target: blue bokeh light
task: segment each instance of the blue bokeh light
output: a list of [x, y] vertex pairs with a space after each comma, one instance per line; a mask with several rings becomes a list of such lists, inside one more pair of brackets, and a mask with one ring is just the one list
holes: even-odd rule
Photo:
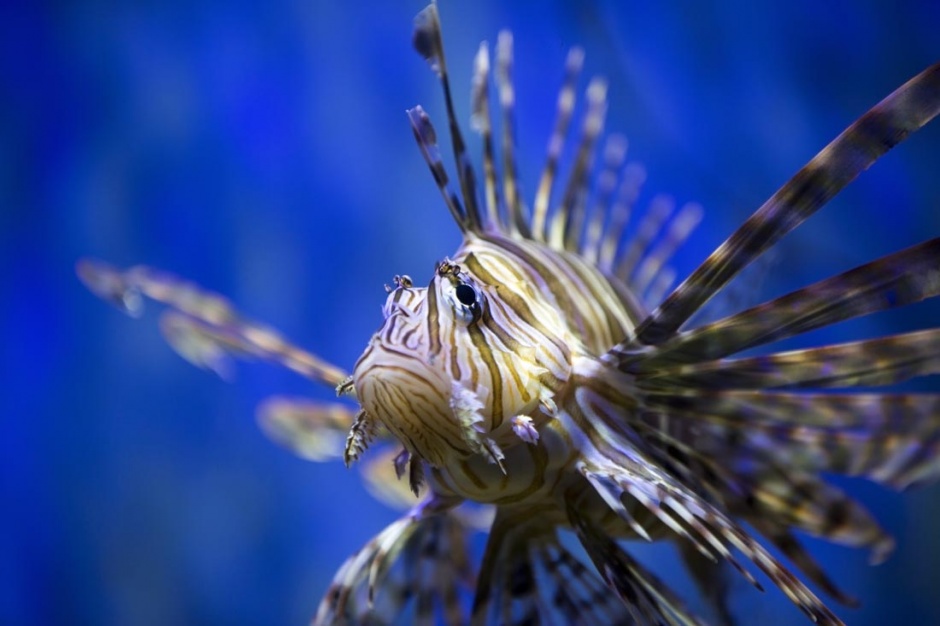
[[[235, 385], [183, 363], [160, 339], [153, 306], [143, 322], [132, 322], [90, 296], [74, 277], [74, 262], [84, 256], [163, 267], [228, 296], [250, 317], [267, 321], [325, 358], [350, 368], [379, 321], [384, 285], [397, 272], [425, 281], [435, 261], [454, 251], [460, 240], [413, 141], [403, 110], [421, 102], [443, 133], [445, 118], [436, 80], [410, 46], [411, 19], [423, 2], [347, 2], [6, 4], [0, 11], [0, 279], [4, 410], [0, 416], [0, 624], [306, 624], [340, 562], [396, 516], [367, 496], [354, 471], [297, 460], [264, 438], [252, 419], [256, 402], [274, 393], [332, 397], [290, 374], [255, 364], [240, 365]], [[607, 128], [628, 134], [632, 152], [651, 172], [647, 188], [705, 204], [706, 220], [678, 264], [688, 272], [767, 196], [858, 115], [940, 56], [940, 3], [930, 2], [741, 3], [636, 6], [616, 1], [516, 3], [486, 0], [440, 7], [458, 107], [465, 120], [471, 62], [479, 42], [508, 27], [515, 33], [520, 156], [525, 190], [534, 191], [565, 51], [574, 44], [587, 48], [587, 72], [609, 77], [612, 103]], [[772, 296], [940, 233], [940, 129], [937, 122], [884, 158], [811, 222], [785, 240], [755, 298]], [[867, 568], [865, 555], [816, 542], [812, 550], [864, 607], [838, 612], [853, 624], [940, 623], [939, 491], [935, 485], [900, 496], [848, 480], [900, 541], [896, 555], [880, 568]], [[813, 336], [823, 342], [937, 325], [939, 308], [930, 303], [855, 324], [847, 338], [837, 329]], [[744, 623], [799, 624], [803, 619], [775, 589], [761, 594], [736, 585], [735, 604]]]

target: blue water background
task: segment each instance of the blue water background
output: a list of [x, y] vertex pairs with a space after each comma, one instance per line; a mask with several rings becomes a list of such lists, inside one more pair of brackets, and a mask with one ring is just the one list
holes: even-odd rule
[[[269, 322], [306, 347], [349, 369], [379, 323], [384, 284], [400, 272], [426, 282], [435, 261], [454, 251], [460, 239], [414, 143], [404, 110], [421, 102], [445, 134], [439, 86], [410, 45], [411, 20], [422, 2], [169, 2], [4, 3], [0, 11], [0, 426], [0, 624], [306, 624], [339, 563], [396, 515], [367, 496], [353, 470], [301, 461], [267, 440], [254, 424], [254, 406], [265, 396], [282, 392], [329, 400], [333, 394], [280, 370], [253, 363], [239, 368], [235, 385], [184, 364], [160, 339], [154, 311], [136, 323], [89, 295], [73, 276], [76, 259], [93, 255], [121, 265], [145, 263], [176, 272], [231, 297], [249, 316]], [[515, 31], [520, 160], [527, 197], [535, 188], [565, 51], [574, 43], [586, 47], [588, 72], [608, 76], [612, 103], [607, 127], [628, 134], [632, 152], [650, 171], [644, 202], [657, 190], [706, 205], [707, 219], [676, 264], [686, 273], [783, 182], [850, 122], [897, 86], [940, 57], [940, 4], [934, 2], [728, 3], [642, 6], [610, 0], [584, 3], [485, 1], [442, 4], [446, 43], [461, 118], [468, 118], [467, 86], [475, 46], [505, 27]], [[783, 242], [763, 276], [758, 271], [735, 296], [745, 302], [759, 301], [940, 233], [940, 129], [937, 122], [885, 158], [821, 213]], [[814, 553], [864, 606], [838, 612], [853, 624], [940, 623], [940, 491], [935, 485], [900, 496], [858, 481], [840, 482], [870, 504], [900, 543], [892, 560], [869, 569], [865, 554], [810, 541]], [[806, 344], [936, 326], [940, 307], [928, 304], [815, 333]], [[762, 595], [737, 581], [734, 602], [743, 623], [802, 624], [803, 619], [775, 588]], [[668, 549], [637, 548], [666, 577], [678, 576]], [[935, 379], [916, 386], [937, 390]]]

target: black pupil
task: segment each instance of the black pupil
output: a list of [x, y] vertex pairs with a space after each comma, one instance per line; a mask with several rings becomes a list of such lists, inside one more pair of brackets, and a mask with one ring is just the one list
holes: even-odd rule
[[456, 296], [460, 303], [469, 307], [474, 305], [476, 301], [476, 293], [473, 288], [466, 284], [459, 284], [456, 288]]

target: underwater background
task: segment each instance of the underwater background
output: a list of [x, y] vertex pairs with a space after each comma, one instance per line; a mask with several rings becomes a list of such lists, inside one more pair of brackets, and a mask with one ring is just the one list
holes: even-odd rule
[[[121, 266], [145, 263], [177, 273], [231, 298], [248, 317], [267, 322], [326, 359], [350, 369], [380, 320], [385, 284], [398, 272], [425, 283], [436, 261], [455, 250], [460, 238], [414, 142], [404, 111], [420, 102], [445, 138], [446, 120], [437, 81], [410, 45], [411, 20], [425, 2], [114, 2], [14, 3], [0, 9], [0, 443], [0, 625], [307, 624], [336, 569], [348, 555], [397, 516], [367, 495], [354, 470], [302, 461], [267, 440], [254, 423], [254, 406], [269, 394], [294, 394], [329, 400], [332, 392], [264, 364], [239, 364], [234, 385], [187, 365], [161, 340], [154, 306], [136, 323], [87, 293], [73, 274], [76, 259], [92, 255]], [[641, 204], [658, 191], [705, 204], [706, 218], [676, 262], [683, 277], [808, 159], [868, 108], [940, 56], [940, 2], [735, 3], [518, 2], [443, 2], [440, 10], [459, 115], [468, 118], [470, 68], [478, 43], [507, 27], [515, 34], [518, 132], [523, 188], [531, 200], [552, 118], [565, 51], [574, 44], [586, 48], [585, 75], [603, 74], [611, 81], [608, 129], [625, 133], [650, 174]], [[782, 244], [719, 308], [751, 304], [940, 234], [940, 122], [935, 122], [893, 151]], [[900, 542], [889, 562], [871, 569], [864, 553], [809, 540], [812, 551], [863, 608], [832, 607], [850, 624], [940, 623], [940, 486], [928, 486], [900, 496], [861, 481], [836, 481], [861, 497]], [[815, 332], [804, 344], [840, 341], [939, 325], [940, 305], [930, 302]], [[733, 606], [742, 624], [809, 624], [773, 586], [760, 594], [735, 576]], [[689, 598], [693, 590], [664, 546], [630, 546]], [[936, 376], [909, 387], [938, 391]], [[477, 163], [479, 141], [469, 139]]]

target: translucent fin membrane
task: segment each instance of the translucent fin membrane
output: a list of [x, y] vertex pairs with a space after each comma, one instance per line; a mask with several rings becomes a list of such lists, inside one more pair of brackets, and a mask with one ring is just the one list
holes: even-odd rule
[[662, 624], [692, 626], [705, 626], [703, 622], [691, 613], [677, 596], [651, 572], [634, 559], [604, 532], [597, 528], [586, 518], [581, 516], [575, 508], [569, 506], [568, 515], [572, 520], [578, 537], [595, 566], [607, 584], [626, 607], [634, 624]]
[[459, 591], [469, 586], [473, 576], [466, 547], [468, 530], [457, 513], [446, 510], [451, 504], [430, 500], [420, 504], [384, 529], [344, 563], [335, 576], [318, 609], [314, 624], [372, 623], [381, 616], [401, 616], [409, 603], [413, 606], [415, 624], [432, 624], [438, 609], [444, 624], [457, 625], [465, 623]]
[[[607, 82], [599, 77], [591, 80], [586, 88], [584, 110], [576, 143], [569, 136], [576, 109], [578, 80], [583, 66], [584, 51], [574, 47], [567, 56], [562, 83], [557, 98], [555, 123], [547, 144], [545, 162], [539, 181], [530, 220], [520, 190], [515, 153], [515, 92], [512, 82], [512, 35], [502, 31], [497, 39], [494, 78], [501, 116], [502, 177], [497, 166], [489, 85], [491, 70], [489, 48], [484, 41], [475, 57], [471, 91], [471, 127], [482, 135], [485, 211], [476, 210], [476, 180], [455, 115], [440, 33], [440, 19], [433, 4], [420, 13], [415, 23], [414, 45], [441, 79], [461, 191], [459, 196], [448, 187], [448, 177], [440, 157], [433, 128], [420, 106], [407, 111], [421, 150], [450, 211], [464, 233], [489, 233], [534, 240], [558, 251], [573, 252], [596, 264], [611, 278], [617, 277], [640, 294], [658, 296], [670, 286], [675, 273], [665, 264], [701, 217], [699, 207], [688, 204], [663, 232], [666, 216], [657, 212], [662, 203], [652, 204], [653, 219], [640, 223], [641, 236], [626, 250], [621, 249], [622, 235], [646, 173], [634, 163], [623, 168], [627, 140], [615, 135], [605, 144], [603, 168], [594, 185], [594, 163], [597, 144], [603, 130], [607, 107]], [[562, 156], [571, 151], [572, 164], [559, 199], [555, 192]]]
[[86, 259], [78, 262], [77, 274], [93, 293], [112, 303], [128, 314], [139, 315], [143, 296], [171, 307], [161, 327], [170, 345], [183, 357], [197, 366], [209, 369], [223, 376], [229, 372], [228, 356], [233, 354], [264, 359], [281, 365], [314, 381], [337, 387], [348, 378], [348, 374], [339, 368], [283, 339], [276, 331], [245, 319], [220, 295], [203, 290], [194, 284], [167, 273], [143, 266], [135, 266], [123, 272], [102, 262]]
[[478, 580], [470, 624], [482, 626], [489, 624], [544, 624], [561, 626], [568, 624], [624, 624], [629, 622], [630, 611], [597, 574], [570, 553], [560, 542], [551, 515], [532, 514], [531, 510], [513, 512], [501, 509], [497, 515], [489, 534]]
[[940, 295], [940, 238], [936, 238], [887, 256], [739, 313], [692, 330], [673, 335], [654, 347], [640, 347], [635, 351], [624, 351], [618, 346], [606, 356], [619, 367], [632, 372], [650, 371], [672, 364], [702, 362], [729, 356], [741, 351], [804, 333], [839, 322], [883, 310], [914, 303]]
[[730, 280], [767, 249], [823, 206], [862, 171], [866, 169], [886, 152], [940, 113], [940, 63], [919, 74], [886, 98], [850, 126], [806, 165], [739, 228], [637, 328], [635, 343], [656, 345], [666, 341], [706, 302]]
[[302, 398], [288, 398], [279, 396], [266, 399], [258, 408], [257, 413], [258, 421], [263, 431], [273, 440], [289, 449], [302, 458], [314, 461], [336, 460], [343, 458], [347, 436], [356, 416], [356, 411], [349, 406], [333, 403], [326, 404]]

